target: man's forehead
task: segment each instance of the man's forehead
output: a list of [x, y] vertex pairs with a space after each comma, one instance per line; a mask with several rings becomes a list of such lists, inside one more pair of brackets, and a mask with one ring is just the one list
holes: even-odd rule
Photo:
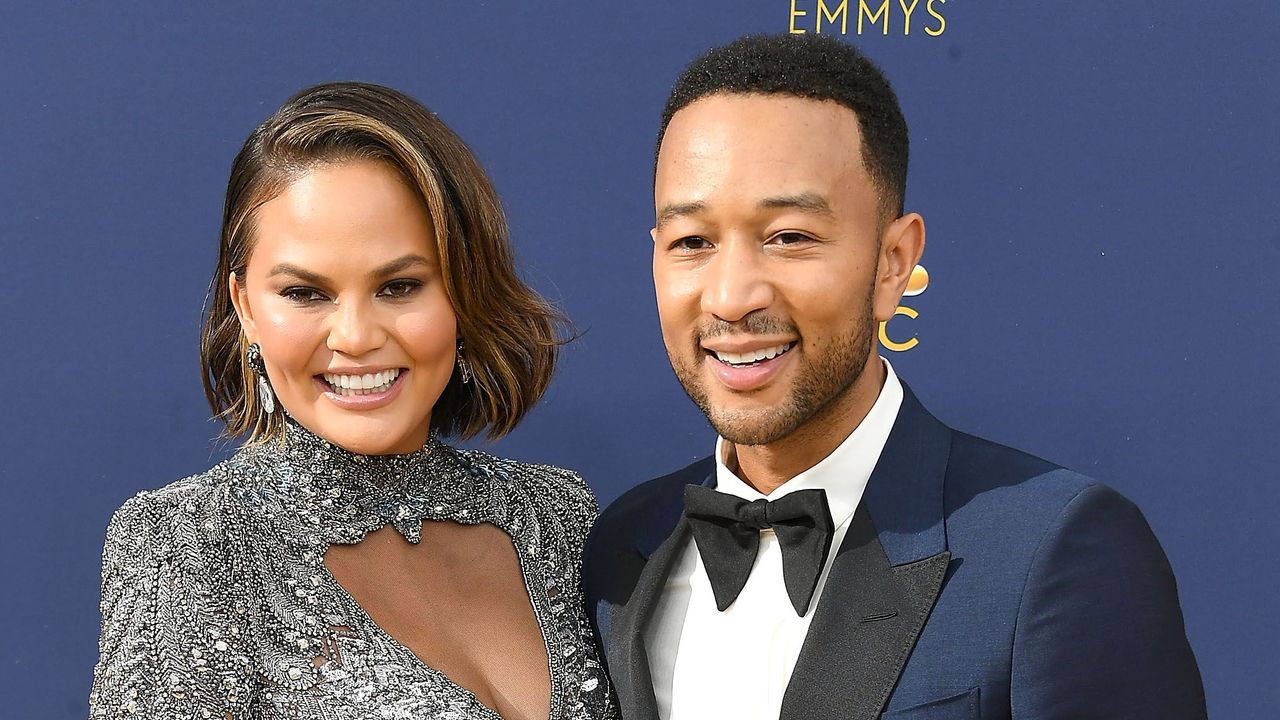
[[784, 95], [740, 94], [717, 94], [695, 101], [675, 114], [664, 136], [658, 158], [656, 177], [660, 185], [665, 181], [694, 181], [704, 183], [716, 176], [747, 175], [781, 180], [797, 174], [837, 174], [862, 168], [861, 137], [856, 116], [853, 111], [835, 102], [813, 100]]
[[[835, 217], [836, 213], [833, 207], [835, 203], [824, 193], [817, 191], [802, 191], [791, 193], [777, 193], [756, 198], [739, 198], [739, 202], [745, 202], [752, 205], [754, 209], [762, 211], [779, 210], [787, 210], [829, 218]], [[712, 203], [704, 200], [667, 202], [658, 206], [656, 226], [660, 229], [666, 224], [680, 218], [695, 217], [714, 210]]]
[[757, 134], [767, 134], [766, 130], [783, 129], [808, 133], [825, 132], [841, 132], [846, 134], [845, 140], [857, 147], [862, 142], [857, 114], [850, 108], [836, 101], [807, 98], [787, 94], [739, 93], [719, 92], [700, 98], [674, 113], [664, 133], [663, 146], [674, 136], [678, 137], [715, 135], [734, 137], [752, 129]]

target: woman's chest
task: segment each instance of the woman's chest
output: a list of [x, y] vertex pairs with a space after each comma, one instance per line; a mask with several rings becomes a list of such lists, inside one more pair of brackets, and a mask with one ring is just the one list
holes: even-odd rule
[[325, 566], [352, 606], [350, 615], [367, 620], [371, 630], [391, 639], [423, 663], [507, 718], [545, 718], [552, 703], [551, 653], [555, 647], [559, 621], [549, 609], [545, 578], [554, 573], [554, 568], [544, 567], [533, 558], [522, 558], [508, 534], [490, 523], [467, 525], [445, 521], [423, 522], [418, 543], [410, 543], [389, 527], [371, 533], [358, 544], [331, 547], [325, 556]]
[[[385, 717], [493, 718], [494, 693], [508, 690], [496, 678], [542, 676], [540, 707], [555, 717], [596, 717], [609, 692], [581, 611], [575, 574], [560, 548], [548, 547], [548, 537], [534, 539], [493, 529], [498, 536], [478, 545], [479, 553], [438, 552], [430, 561], [383, 554], [374, 559], [349, 556], [354, 573], [331, 570], [325, 551], [343, 547], [262, 547], [240, 566], [233, 601], [227, 604], [250, 657], [254, 702], [265, 718], [320, 718], [334, 720], [367, 716], [368, 707], [378, 707]], [[451, 538], [434, 538], [429, 532], [418, 545], [423, 553]]]

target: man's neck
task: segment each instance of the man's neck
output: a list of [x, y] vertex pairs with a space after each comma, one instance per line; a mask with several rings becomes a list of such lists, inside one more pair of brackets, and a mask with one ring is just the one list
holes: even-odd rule
[[879, 396], [887, 375], [882, 361], [873, 354], [864, 370], [847, 390], [786, 437], [766, 445], [729, 445], [726, 463], [742, 480], [762, 494], [769, 495], [797, 475], [821, 462], [852, 434], [871, 410]]

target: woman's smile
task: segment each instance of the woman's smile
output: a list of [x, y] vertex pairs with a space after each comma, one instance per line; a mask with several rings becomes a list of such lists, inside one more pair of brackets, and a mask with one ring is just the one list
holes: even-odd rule
[[351, 371], [340, 373], [325, 373], [314, 377], [326, 399], [343, 409], [358, 411], [372, 410], [390, 404], [397, 396], [409, 371], [405, 368], [393, 368], [374, 372], [359, 373]]

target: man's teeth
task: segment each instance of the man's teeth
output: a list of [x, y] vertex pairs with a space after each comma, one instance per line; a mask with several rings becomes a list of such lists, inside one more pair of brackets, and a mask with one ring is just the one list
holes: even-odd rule
[[374, 394], [386, 391], [396, 379], [402, 370], [397, 368], [376, 373], [360, 375], [330, 374], [325, 372], [324, 377], [331, 387], [335, 394], [346, 396]]
[[723, 363], [734, 365], [750, 364], [774, 358], [790, 349], [794, 343], [787, 343], [782, 345], [741, 353], [733, 353], [716, 351], [715, 356]]

